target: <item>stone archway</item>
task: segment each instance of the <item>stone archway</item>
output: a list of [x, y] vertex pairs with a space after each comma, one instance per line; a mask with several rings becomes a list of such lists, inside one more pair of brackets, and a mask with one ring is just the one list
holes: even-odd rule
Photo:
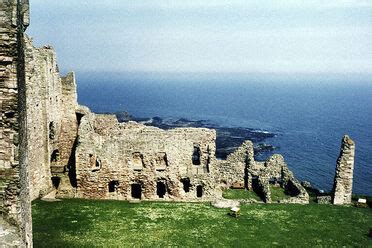
[[134, 199], [141, 199], [142, 197], [142, 188], [140, 183], [135, 183], [131, 184], [131, 197]]
[[160, 181], [158, 181], [157, 184], [157, 194], [159, 198], [164, 198], [164, 197], [167, 192], [166, 184], [164, 182]]

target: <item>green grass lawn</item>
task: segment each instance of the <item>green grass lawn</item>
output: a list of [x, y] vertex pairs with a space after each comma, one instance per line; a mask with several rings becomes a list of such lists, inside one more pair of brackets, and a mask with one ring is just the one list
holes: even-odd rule
[[[253, 199], [258, 201], [262, 201], [262, 200], [259, 195], [257, 195], [254, 191], [250, 191], [245, 189], [225, 189], [223, 193], [223, 197], [227, 199]], [[272, 201], [275, 202], [280, 201], [278, 200], [286, 199], [290, 197], [289, 195], [285, 194], [285, 190], [283, 188], [270, 185], [271, 197]]]
[[272, 185], [270, 185], [271, 199], [274, 202], [276, 202], [280, 200], [289, 198], [290, 196], [286, 194], [285, 195], [285, 190], [283, 188], [274, 186]]
[[45, 202], [37, 200], [32, 203], [33, 215], [34, 247], [162, 247], [166, 246], [187, 247], [260, 247], [285, 246], [300, 247], [336, 247], [349, 246], [372, 247], [372, 240], [367, 236], [368, 228], [372, 228], [372, 212], [370, 208], [360, 209], [353, 207], [348, 207], [316, 204], [308, 205], [254, 204], [241, 206], [241, 215], [238, 219], [227, 215], [228, 210], [214, 208], [208, 204], [198, 203], [176, 203], [154, 202], [129, 203], [124, 201], [101, 201], [72, 199], [59, 202]]
[[225, 189], [223, 193], [223, 197], [227, 199], [253, 199], [259, 201], [261, 201], [261, 199], [254, 191], [250, 191], [245, 189]]

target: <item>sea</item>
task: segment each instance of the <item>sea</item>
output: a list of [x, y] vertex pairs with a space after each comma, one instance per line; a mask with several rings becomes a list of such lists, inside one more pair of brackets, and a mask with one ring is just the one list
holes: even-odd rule
[[354, 172], [353, 194], [372, 195], [372, 76], [354, 75], [308, 75], [250, 74], [206, 73], [96, 72], [77, 72], [78, 102], [89, 107], [95, 113], [114, 113], [124, 111], [138, 118], [186, 119], [193, 121], [202, 120], [220, 127], [235, 128], [247, 128], [258, 132], [274, 134], [263, 142], [276, 148], [261, 155], [262, 160], [274, 153], [282, 154], [290, 168], [298, 179], [308, 181], [316, 188], [329, 192], [332, 188], [336, 163], [340, 150], [342, 136], [347, 134], [356, 142], [356, 156]]

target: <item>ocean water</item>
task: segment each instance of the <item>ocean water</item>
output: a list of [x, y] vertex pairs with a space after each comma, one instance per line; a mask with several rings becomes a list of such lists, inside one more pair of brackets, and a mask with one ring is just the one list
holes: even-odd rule
[[137, 117], [187, 118], [193, 120], [208, 120], [225, 127], [247, 127], [277, 133], [275, 137], [265, 141], [279, 148], [273, 152], [282, 154], [291, 169], [300, 180], [307, 180], [320, 189], [331, 190], [333, 183], [336, 161], [339, 154], [341, 138], [348, 133], [356, 143], [356, 157], [354, 173], [354, 193], [372, 195], [372, 79], [334, 76], [329, 78], [301, 76], [297, 77], [256, 75], [256, 76], [217, 75], [213, 74], [201, 75], [182, 75], [103, 73], [77, 73], [79, 103], [88, 106], [93, 112], [107, 112], [126, 111]]

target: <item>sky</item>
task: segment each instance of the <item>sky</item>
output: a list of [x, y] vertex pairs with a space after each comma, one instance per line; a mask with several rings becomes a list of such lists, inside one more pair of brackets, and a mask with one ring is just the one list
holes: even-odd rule
[[255, 73], [372, 74], [372, 1], [366, 0], [235, 0], [134, 0], [130, 1], [118, 0], [30, 0], [31, 8], [31, 24], [27, 31], [38, 47], [49, 43], [56, 49], [60, 70], [65, 71], [111, 71], [192, 72]]

